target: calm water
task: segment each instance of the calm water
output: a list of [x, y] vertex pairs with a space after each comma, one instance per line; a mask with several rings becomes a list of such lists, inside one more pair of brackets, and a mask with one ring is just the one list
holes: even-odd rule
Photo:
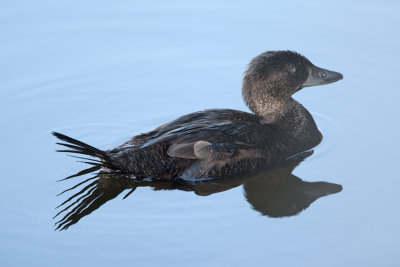
[[[277, 1], [268, 4], [264, 1], [152, 1], [86, 2], [74, 1], [3, 1], [0, 10], [0, 104], [2, 185], [0, 189], [1, 222], [0, 239], [0, 257], [3, 266], [120, 266], [130, 264], [137, 266], [236, 266], [253, 265], [290, 266], [398, 266], [400, 249], [400, 217], [398, 213], [400, 180], [397, 172], [400, 124], [398, 120], [400, 88], [398, 69], [400, 40], [400, 4], [395, 1], [315, 1], [301, 2]], [[106, 150], [118, 145], [134, 135], [146, 131], [186, 113], [209, 108], [228, 108], [247, 110], [241, 98], [241, 77], [249, 60], [264, 50], [293, 49], [305, 55], [316, 65], [344, 73], [344, 80], [330, 85], [304, 89], [295, 96], [313, 115], [324, 137], [323, 141], [308, 158], [294, 170], [293, 175], [309, 182], [323, 181], [343, 185], [342, 192], [318, 199], [297, 216], [276, 219], [261, 215], [247, 200], [250, 187], [245, 185], [208, 196], [200, 196], [190, 191], [174, 190], [155, 190], [150, 187], [139, 187], [125, 201], [122, 194], [64, 232], [54, 232], [54, 208], [66, 198], [55, 195], [77, 182], [54, 182], [87, 167], [64, 155], [55, 153], [55, 139], [49, 132], [57, 130]]]

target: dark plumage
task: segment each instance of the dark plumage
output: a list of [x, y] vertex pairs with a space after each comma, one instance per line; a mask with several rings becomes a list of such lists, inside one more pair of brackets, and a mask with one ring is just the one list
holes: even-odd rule
[[[53, 133], [56, 137], [68, 143], [59, 143], [70, 149], [61, 151], [83, 154], [98, 157], [106, 170], [132, 174], [139, 178], [147, 177], [157, 180], [173, 180], [178, 177], [187, 178], [218, 177], [236, 175], [252, 172], [283, 160], [300, 152], [311, 149], [319, 143], [322, 137], [310, 113], [290, 96], [303, 87], [329, 83], [342, 79], [341, 74], [316, 67], [306, 58], [296, 53], [288, 51], [265, 52], [252, 60], [244, 76], [242, 92], [245, 101], [254, 114], [230, 109], [214, 109], [194, 113], [181, 117], [150, 132], [136, 136], [124, 144], [108, 151], [102, 151], [79, 141], [58, 133]], [[91, 164], [99, 164], [95, 161]]]

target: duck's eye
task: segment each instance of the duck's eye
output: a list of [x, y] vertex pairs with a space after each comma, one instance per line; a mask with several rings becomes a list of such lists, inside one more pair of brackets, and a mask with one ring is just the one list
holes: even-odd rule
[[320, 72], [320, 74], [319, 74], [321, 78], [326, 78], [327, 77], [327, 73], [325, 72]]
[[296, 66], [295, 68], [294, 66], [290, 71], [293, 73], [295, 73], [297, 70]]

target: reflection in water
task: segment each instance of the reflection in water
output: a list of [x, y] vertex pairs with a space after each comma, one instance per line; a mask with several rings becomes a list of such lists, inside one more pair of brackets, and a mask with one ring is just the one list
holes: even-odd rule
[[[296, 215], [320, 197], [339, 192], [343, 189], [341, 185], [324, 182], [305, 182], [291, 173], [295, 167], [313, 152], [309, 151], [292, 157], [281, 164], [268, 169], [255, 176], [236, 177], [201, 180], [178, 179], [173, 182], [163, 182], [144, 179], [138, 180], [129, 176], [101, 171], [94, 176], [62, 192], [77, 190], [78, 191], [58, 206], [63, 209], [54, 217], [62, 217], [56, 224], [56, 230], [64, 230], [97, 209], [108, 201], [115, 198], [125, 190], [129, 190], [124, 198], [128, 197], [137, 187], [151, 187], [157, 190], [174, 190], [193, 191], [196, 195], [206, 196], [234, 188], [243, 184], [246, 198], [253, 208], [261, 213], [270, 217], [279, 217]], [[64, 179], [69, 179], [98, 171], [101, 166], [95, 166]]]

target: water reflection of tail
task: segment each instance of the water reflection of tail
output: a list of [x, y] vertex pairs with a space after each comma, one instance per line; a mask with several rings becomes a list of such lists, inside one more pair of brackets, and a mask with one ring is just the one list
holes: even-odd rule
[[[70, 191], [78, 191], [57, 207], [62, 208], [55, 217], [62, 217], [56, 224], [56, 230], [64, 230], [76, 223], [83, 217], [88, 215], [110, 200], [115, 198], [125, 190], [129, 190], [124, 198], [128, 197], [137, 187], [152, 187], [156, 190], [175, 190], [192, 191], [198, 195], [206, 196], [234, 188], [243, 184], [247, 201], [259, 212], [270, 217], [280, 217], [296, 215], [320, 197], [339, 192], [343, 189], [341, 185], [324, 182], [305, 182], [291, 173], [299, 163], [312, 154], [312, 152], [305, 152], [289, 159], [279, 165], [264, 171], [256, 176], [236, 177], [202, 180], [196, 180], [178, 179], [174, 182], [162, 182], [143, 179], [139, 181], [129, 176], [101, 171], [93, 176], [62, 192], [61, 194]], [[99, 170], [101, 166], [95, 166], [64, 179], [69, 179], [85, 175]]]

